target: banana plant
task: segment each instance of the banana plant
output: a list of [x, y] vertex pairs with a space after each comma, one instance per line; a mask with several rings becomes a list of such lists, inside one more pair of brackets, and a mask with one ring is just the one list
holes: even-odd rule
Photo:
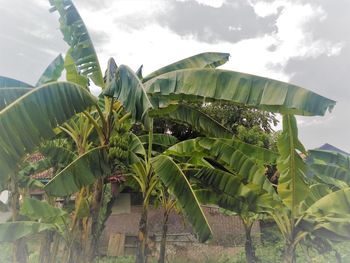
[[277, 206], [280, 202], [271, 184], [265, 175], [265, 169], [264, 165], [276, 162], [277, 154], [266, 149], [247, 144], [235, 139], [198, 138], [196, 139], [183, 141], [169, 148], [165, 153], [179, 158], [190, 166], [189, 175], [195, 187], [197, 196], [202, 204], [213, 204], [237, 214], [242, 220], [245, 230], [246, 236], [245, 249], [247, 262], [257, 262], [251, 236], [251, 229], [254, 223], [261, 214], [265, 213], [265, 207]]
[[[152, 141], [153, 135], [149, 134], [147, 143], [142, 143], [135, 135], [133, 144], [139, 144], [139, 156], [131, 166], [131, 171], [132, 177], [137, 183], [143, 196], [143, 207], [140, 220], [138, 237], [139, 241], [138, 246], [138, 252], [136, 262], [147, 262], [147, 252], [146, 252], [148, 232], [148, 219], [147, 219], [151, 196], [156, 194], [154, 193], [159, 190], [158, 186], [162, 185], [172, 193], [178, 205], [191, 223], [198, 234], [201, 241], [207, 240], [211, 233], [210, 228], [204, 214], [192, 189], [187, 179], [180, 168], [170, 157], [161, 154], [153, 155], [156, 153], [152, 149], [153, 142]], [[155, 135], [159, 143], [159, 138], [165, 136]]]

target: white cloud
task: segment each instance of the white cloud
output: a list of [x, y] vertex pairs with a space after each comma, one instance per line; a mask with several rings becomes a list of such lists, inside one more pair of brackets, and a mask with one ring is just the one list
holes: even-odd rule
[[182, 2], [191, 1], [195, 1], [200, 4], [213, 7], [215, 8], [219, 8], [227, 1], [225, 0], [177, 0], [175, 1]]

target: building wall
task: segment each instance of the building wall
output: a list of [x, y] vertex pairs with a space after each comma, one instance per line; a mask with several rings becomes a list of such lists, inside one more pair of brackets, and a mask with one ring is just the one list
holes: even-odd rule
[[[236, 216], [225, 215], [219, 212], [217, 207], [203, 207], [203, 209], [213, 232], [213, 238], [210, 242], [215, 244], [228, 245], [234, 245], [238, 246], [243, 244], [244, 240], [244, 228], [240, 219]], [[110, 216], [106, 223], [106, 227], [102, 235], [101, 242], [102, 247], [107, 247], [110, 236], [118, 233], [133, 236], [137, 235], [142, 206], [130, 206], [128, 213], [115, 213]], [[168, 230], [168, 234], [177, 234], [190, 233], [195, 235], [189, 223], [181, 216], [173, 212], [169, 217]], [[149, 210], [148, 218], [149, 226], [149, 235], [160, 234], [162, 227], [162, 220], [163, 214], [162, 210], [151, 207]], [[252, 231], [252, 235], [258, 236], [260, 232], [259, 224], [254, 224]]]

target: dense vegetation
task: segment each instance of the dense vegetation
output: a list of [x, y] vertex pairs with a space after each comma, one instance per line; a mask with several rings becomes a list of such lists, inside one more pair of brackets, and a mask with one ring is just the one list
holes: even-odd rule
[[[184, 214], [203, 243], [213, 234], [200, 204], [212, 204], [240, 217], [245, 227], [245, 261], [250, 262], [269, 262], [263, 250], [279, 257], [284, 263], [295, 262], [302, 252], [308, 261], [317, 250], [340, 261], [345, 255], [334, 242], [347, 241], [350, 236], [350, 190], [349, 157], [326, 151], [307, 151], [299, 140], [295, 115], [321, 116], [334, 107], [335, 102], [298, 86], [274, 80], [216, 68], [228, 61], [229, 55], [225, 53], [202, 53], [168, 65], [146, 76], [142, 75], [142, 68], [135, 72], [125, 65], [119, 65], [111, 58], [103, 75], [92, 41], [83, 22], [71, 0], [50, 0], [51, 10], [60, 13], [60, 28], [69, 47], [64, 58], [60, 55], [49, 65], [35, 85], [0, 76], [0, 180], [1, 190], [10, 190], [9, 204], [1, 204], [2, 209], [11, 209], [12, 221], [0, 224], [0, 241], [13, 244], [12, 262], [92, 262], [99, 258], [98, 243], [117, 193], [109, 182], [117, 183], [121, 188], [126, 184], [142, 194], [142, 213], [139, 225], [137, 263], [147, 262], [148, 214], [151, 198], [164, 209], [163, 230], [159, 262], [165, 261], [168, 215], [174, 208]], [[279, 231], [277, 235], [279, 247], [264, 244], [263, 249], [254, 247], [251, 232], [252, 224], [260, 219], [272, 220]], [[49, 170], [55, 175], [50, 181], [44, 182], [31, 178], [31, 174]], [[282, 114], [283, 131], [275, 136], [271, 127], [276, 121], [274, 113]], [[31, 199], [27, 193], [32, 189], [45, 190], [44, 200]], [[90, 93], [89, 86], [91, 82], [103, 89], [97, 99]], [[33, 245], [30, 238], [40, 244], [38, 253], [28, 255], [28, 247]], [[45, 157], [37, 162], [31, 162], [29, 155], [39, 153]], [[240, 262], [233, 258], [219, 258], [216, 262]], [[65, 69], [67, 82], [58, 81]], [[277, 186], [268, 179], [272, 176], [278, 179]], [[10, 249], [5, 244], [2, 249]]]

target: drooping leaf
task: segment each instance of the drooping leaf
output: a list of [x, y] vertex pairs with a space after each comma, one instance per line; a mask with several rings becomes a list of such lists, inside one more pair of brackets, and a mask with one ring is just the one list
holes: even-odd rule
[[146, 155], [146, 151], [139, 137], [132, 133], [131, 133], [129, 137], [129, 146], [128, 151], [129, 155], [128, 159], [130, 164], [136, 163], [139, 162], [139, 157], [136, 155], [142, 155], [140, 156], [145, 157]]
[[88, 78], [80, 74], [77, 69], [75, 63], [74, 59], [73, 59], [71, 54], [73, 49], [71, 48], [70, 48], [67, 53], [65, 57], [64, 63], [64, 67], [66, 71], [66, 77], [67, 81], [69, 81], [79, 85], [83, 87], [87, 87], [89, 83], [89, 82]]
[[341, 167], [331, 164], [324, 164], [314, 163], [310, 165], [311, 170], [316, 176], [320, 181], [331, 186], [334, 186], [338, 188], [338, 189], [350, 186], [350, 170], [347, 170]]
[[131, 113], [131, 117], [133, 121], [143, 122], [147, 128], [149, 125], [148, 111], [152, 106], [144, 89], [143, 85], [139, 79], [133, 71], [127, 66], [121, 65], [116, 72], [115, 77], [109, 86], [105, 89], [103, 93], [105, 96], [112, 97], [122, 102], [123, 105], [126, 111]]
[[157, 70], [146, 76], [143, 80], [144, 83], [149, 80], [165, 73], [182, 69], [189, 69], [194, 68], [198, 69], [205, 68], [215, 68], [227, 62], [230, 55], [227, 53], [222, 53], [209, 52], [205, 53], [201, 53], [184, 59], [171, 64]]
[[12, 87], [25, 88], [34, 88], [33, 86], [24, 82], [14, 79], [6, 77], [0, 76], [0, 88]]
[[29, 218], [34, 221], [39, 220], [40, 222], [47, 223], [54, 223], [57, 219], [59, 217], [64, 217], [68, 214], [66, 212], [60, 208], [55, 207], [51, 205], [45, 201], [41, 201], [33, 198], [25, 198], [21, 206], [20, 210], [20, 214], [21, 214], [28, 217]]
[[[192, 156], [198, 153], [206, 153], [206, 156], [221, 155], [228, 156], [224, 158], [228, 163], [231, 155], [236, 151], [234, 150], [238, 150], [247, 156], [257, 161], [261, 162], [265, 164], [271, 164], [275, 163], [278, 156], [278, 154], [272, 151], [263, 148], [248, 144], [236, 139], [207, 138], [196, 138], [177, 143], [177, 144], [169, 148], [165, 153], [178, 156]], [[223, 159], [223, 157], [219, 158]]]
[[329, 194], [324, 196], [313, 204], [307, 209], [303, 218], [302, 227], [309, 229], [312, 227], [314, 235], [324, 237], [330, 239], [328, 240], [342, 241], [350, 239], [350, 188], [345, 188]]
[[193, 227], [198, 234], [201, 241], [205, 241], [209, 238], [211, 234], [211, 230], [203, 211], [202, 210], [193, 190], [192, 189], [190, 184], [185, 176], [181, 170], [173, 161], [169, 156], [160, 155], [152, 159], [151, 163], [155, 173], [176, 198], [178, 203], [181, 207], [184, 212], [187, 216]]
[[224, 70], [210, 69], [188, 69], [184, 70], [179, 70], [163, 74], [144, 83], [146, 90], [149, 95], [153, 105], [160, 107], [165, 107], [170, 104], [174, 104], [180, 101], [210, 101], [217, 100], [240, 104], [268, 111], [286, 114], [309, 115], [324, 115], [327, 109], [330, 110], [334, 107], [335, 101], [328, 99], [310, 91], [294, 85], [270, 79], [242, 73]]
[[[251, 183], [257, 185], [261, 185], [263, 189], [269, 192], [274, 192], [273, 188], [266, 178], [265, 173], [265, 168], [261, 160], [271, 160], [276, 158], [276, 155], [272, 152], [262, 148], [257, 147], [245, 144], [237, 140], [210, 138], [197, 138], [195, 139], [187, 140], [179, 143], [169, 148], [165, 153], [169, 155], [180, 156], [187, 156], [192, 158], [196, 156], [200, 158], [207, 157], [215, 160], [221, 163], [229, 170], [240, 175], [245, 183]], [[258, 162], [254, 157], [261, 158]], [[254, 151], [249, 151], [250, 149], [254, 149]]]
[[102, 176], [110, 173], [109, 168], [108, 162], [105, 150], [105, 146], [101, 146], [93, 149], [80, 156], [76, 159], [64, 169], [54, 176], [44, 188], [46, 192], [53, 196], [66, 196], [74, 193], [80, 190], [84, 186], [94, 183], [96, 179]]
[[49, 141], [51, 142], [47, 142], [42, 146], [40, 147], [40, 151], [49, 161], [52, 166], [54, 165], [62, 167], [65, 167], [75, 159], [77, 158], [76, 154], [73, 152], [61, 146], [59, 146], [55, 145], [55, 141]]
[[57, 81], [61, 75], [64, 68], [64, 62], [61, 54], [59, 54], [49, 65], [45, 70], [41, 76], [36, 84], [37, 87], [53, 81]]
[[5, 77], [0, 76], [0, 110], [1, 110], [9, 104], [33, 89], [34, 87], [26, 83], [13, 79]]
[[[177, 138], [171, 135], [167, 134], [153, 134], [152, 137], [152, 142], [153, 144], [162, 146], [167, 147], [173, 145], [178, 142]], [[148, 144], [149, 142], [149, 135], [147, 134], [145, 135], [138, 136], [138, 137], [143, 144]]]
[[280, 173], [277, 190], [284, 203], [292, 212], [295, 217], [298, 212], [298, 206], [308, 195], [309, 191], [309, 187], [306, 181], [306, 172], [307, 168], [302, 158], [298, 152], [306, 154], [306, 151], [298, 138], [298, 131], [295, 117], [291, 115], [283, 115], [283, 129], [282, 133], [278, 139], [277, 145], [280, 156], [277, 161], [277, 168]]
[[96, 99], [85, 90], [79, 86], [72, 83], [63, 82], [50, 83], [35, 89], [23, 96], [15, 102], [1, 111], [0, 112], [0, 173], [2, 178], [15, 171], [19, 161], [25, 154], [31, 152], [43, 141], [55, 136], [53, 129], [67, 120], [77, 113], [82, 111], [96, 103]]
[[9, 222], [0, 224], [0, 242], [13, 242], [19, 239], [27, 236], [36, 234], [46, 230], [53, 230], [55, 229], [54, 225], [35, 222], [29, 221], [18, 221], [14, 222]]
[[321, 150], [309, 150], [309, 158], [315, 163], [328, 164], [332, 164], [336, 165], [345, 169], [350, 169], [350, 157], [340, 153], [336, 152]]
[[330, 188], [327, 185], [323, 184], [315, 184], [311, 186], [310, 185], [310, 190], [308, 196], [301, 202], [300, 207], [300, 213], [301, 213], [305, 211], [317, 201], [331, 192]]
[[59, 0], [50, 0], [51, 7], [51, 11], [58, 11], [60, 18], [59, 20], [60, 24], [60, 28], [63, 34], [65, 40], [71, 49], [70, 54], [74, 61], [79, 73], [90, 78], [96, 85], [103, 88], [104, 84], [103, 77], [98, 59], [93, 44], [86, 27], [76, 8], [71, 0], [67, 0], [63, 1]]
[[177, 105], [171, 105], [166, 108], [152, 110], [150, 113], [150, 116], [165, 117], [177, 121], [186, 123], [192, 126], [196, 130], [208, 136], [216, 137], [221, 138], [232, 138], [233, 134], [225, 127], [212, 118], [208, 115], [193, 107], [182, 104]]

